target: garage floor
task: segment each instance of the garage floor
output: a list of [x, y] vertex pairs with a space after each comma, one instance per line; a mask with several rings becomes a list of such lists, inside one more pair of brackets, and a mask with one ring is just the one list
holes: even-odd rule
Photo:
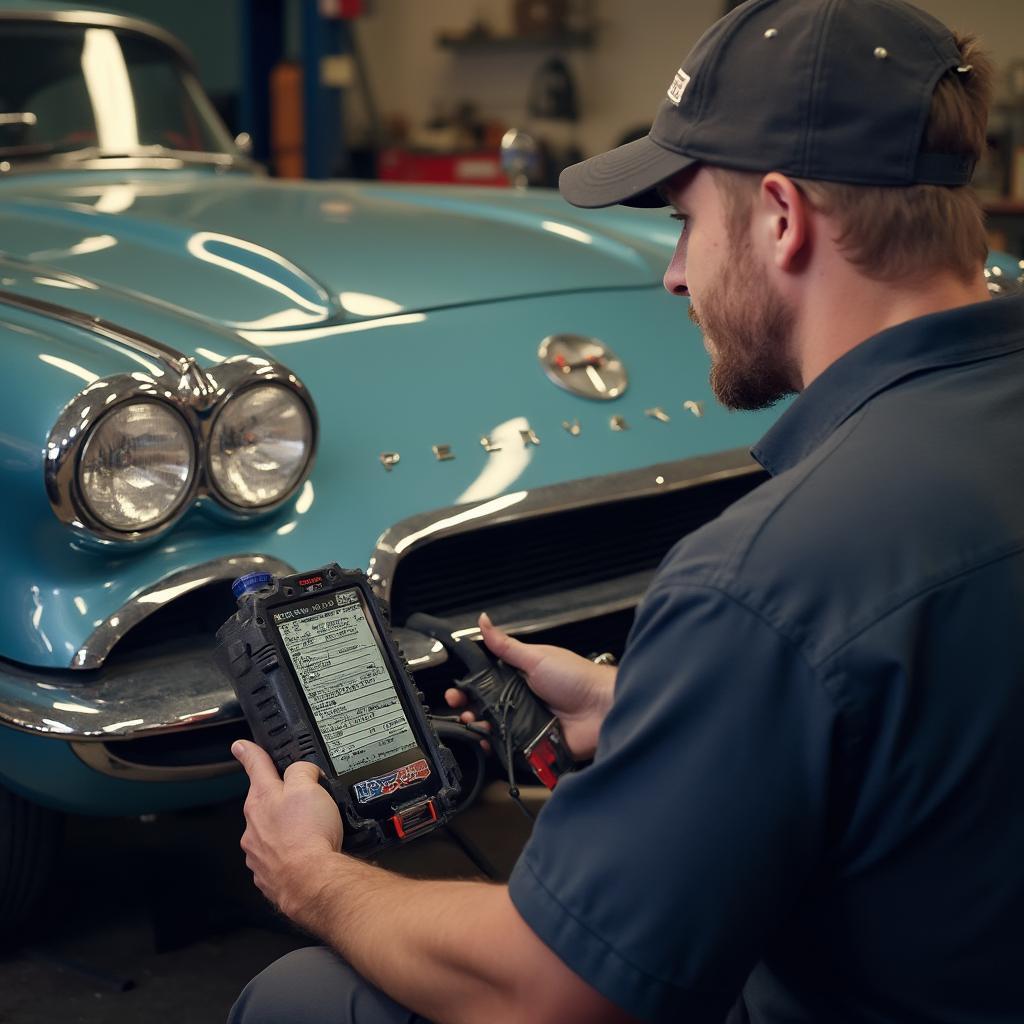
[[[5, 1024], [133, 1024], [147, 1020], [186, 1020], [193, 1024], [221, 1024], [237, 994], [249, 978], [280, 955], [311, 942], [276, 915], [252, 885], [238, 846], [242, 823], [241, 801], [142, 821], [135, 819], [73, 819], [69, 823], [63, 860], [39, 926], [21, 948], [0, 954], [0, 1023]], [[510, 803], [500, 783], [486, 789], [477, 805], [455, 819], [456, 834], [471, 841], [471, 854], [499, 877], [507, 876], [530, 825]], [[481, 873], [451, 837], [423, 838], [380, 859], [384, 866], [415, 875], [471, 877]]]

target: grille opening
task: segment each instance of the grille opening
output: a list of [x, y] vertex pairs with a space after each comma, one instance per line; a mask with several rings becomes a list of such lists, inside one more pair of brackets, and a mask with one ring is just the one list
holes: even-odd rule
[[230, 580], [214, 581], [171, 601], [139, 623], [120, 639], [106, 659], [107, 666], [142, 655], [152, 654], [170, 641], [179, 642], [184, 639], [195, 642], [196, 647], [213, 649], [217, 629], [235, 612], [237, 606], [230, 587]]
[[579, 507], [459, 533], [433, 541], [411, 551], [396, 567], [392, 590], [392, 620], [400, 624], [417, 611], [445, 617], [474, 614], [507, 600], [527, 600], [654, 569], [678, 540], [715, 517], [766, 479], [764, 473], [750, 473], [673, 491]]

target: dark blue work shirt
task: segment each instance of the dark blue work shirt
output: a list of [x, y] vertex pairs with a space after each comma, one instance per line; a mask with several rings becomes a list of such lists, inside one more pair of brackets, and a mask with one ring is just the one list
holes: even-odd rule
[[860, 344], [809, 385], [754, 452], [773, 477], [671, 551], [638, 611], [593, 765], [559, 783], [510, 879], [511, 898], [526, 921], [569, 967], [616, 1003], [644, 1020], [721, 1023], [741, 990], [754, 1024], [857, 1022], [1024, 1022], [1024, 299], [999, 299], [898, 325]]

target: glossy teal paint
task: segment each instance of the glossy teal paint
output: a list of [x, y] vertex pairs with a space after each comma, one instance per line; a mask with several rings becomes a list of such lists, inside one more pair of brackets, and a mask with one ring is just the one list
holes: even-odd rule
[[[651, 284], [661, 279], [665, 257], [662, 243], [641, 232], [631, 238], [623, 229], [599, 231], [593, 217], [579, 217], [552, 194], [540, 198], [496, 190], [416, 189], [375, 184], [287, 182], [241, 173], [222, 173], [207, 169], [120, 173], [78, 171], [37, 175], [14, 174], [0, 181], [0, 233], [4, 251], [36, 265], [54, 267], [110, 287], [146, 294], [218, 325], [256, 329], [310, 325], [338, 319], [366, 319], [403, 312], [555, 292]], [[633, 222], [646, 225], [650, 215], [636, 214]]]
[[248, 783], [241, 770], [212, 779], [189, 782], [152, 784], [115, 778], [99, 774], [84, 764], [64, 741], [35, 736], [0, 726], [0, 778], [5, 786], [26, 798], [53, 809], [81, 814], [108, 815], [142, 814], [213, 803], [238, 797], [245, 792]]

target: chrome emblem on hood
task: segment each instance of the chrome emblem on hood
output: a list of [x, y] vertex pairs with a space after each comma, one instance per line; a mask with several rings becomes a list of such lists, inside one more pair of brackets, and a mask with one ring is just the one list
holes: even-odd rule
[[560, 334], [546, 337], [539, 346], [538, 357], [547, 376], [559, 387], [585, 398], [597, 400], [612, 400], [622, 395], [628, 387], [628, 377], [624, 366], [615, 354], [598, 339], [574, 334]]

